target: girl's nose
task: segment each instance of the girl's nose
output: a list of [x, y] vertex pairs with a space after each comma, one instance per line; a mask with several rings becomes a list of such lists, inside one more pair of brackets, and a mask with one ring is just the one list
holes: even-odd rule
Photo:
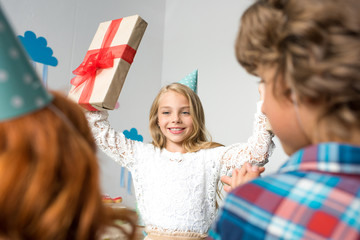
[[179, 115], [178, 114], [174, 114], [172, 121], [174, 123], [181, 123], [181, 119]]

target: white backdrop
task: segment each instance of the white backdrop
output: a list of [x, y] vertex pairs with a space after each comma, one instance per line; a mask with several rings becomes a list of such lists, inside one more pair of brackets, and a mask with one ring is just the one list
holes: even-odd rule
[[[257, 84], [258, 79], [247, 74], [236, 61], [234, 51], [234, 43], [242, 13], [253, 0], [228, 0], [224, 1], [208, 0], [77, 0], [51, 1], [47, 0], [0, 0], [1, 5], [18, 35], [24, 35], [24, 31], [31, 30], [39, 36], [45, 37], [59, 63], [56, 67], [49, 67], [48, 83], [50, 88], [67, 92], [70, 87], [70, 80], [73, 76], [72, 72], [81, 62], [100, 22], [127, 16], [138, 14], [149, 23], [128, 75], [119, 99], [120, 107], [109, 115], [112, 126], [119, 131], [128, 130], [135, 127], [144, 138], [145, 143], [151, 141], [148, 129], [148, 112], [153, 99], [162, 85], [179, 80], [195, 69], [199, 69], [198, 92], [205, 109], [207, 127], [215, 141], [228, 145], [237, 142], [245, 142], [252, 132], [253, 118], [258, 97]], [[126, 188], [120, 188], [120, 167], [99, 151], [103, 192], [115, 197], [122, 196], [126, 206], [135, 207], [134, 193], [127, 194]], [[266, 175], [275, 171], [287, 159], [276, 137], [277, 147], [267, 166]]]

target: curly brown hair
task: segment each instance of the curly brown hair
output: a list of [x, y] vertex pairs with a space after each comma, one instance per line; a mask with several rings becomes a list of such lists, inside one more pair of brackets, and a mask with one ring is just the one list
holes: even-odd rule
[[256, 75], [260, 65], [269, 65], [278, 67], [273, 90], [274, 95], [289, 97], [289, 92], [293, 92], [297, 95], [299, 103], [307, 103], [321, 105], [323, 111], [320, 115], [319, 122], [325, 120], [329, 130], [328, 137], [339, 137], [343, 139], [351, 138], [351, 129], [360, 129], [360, 1], [355, 0], [258, 0], [242, 16], [240, 29], [236, 43], [236, 53], [239, 63], [250, 73]]
[[[0, 123], [0, 237], [11, 239], [98, 239], [108, 226], [114, 226], [114, 219], [121, 219], [130, 223], [133, 227], [133, 231], [129, 233], [123, 232], [129, 239], [134, 236], [134, 221], [128, 213], [117, 213], [105, 207], [102, 202], [99, 180], [99, 168], [96, 153], [96, 146], [82, 109], [76, 104], [71, 102], [59, 93], [53, 92], [54, 99], [51, 105], [30, 114]], [[57, 109], [63, 117], [55, 113], [51, 108]]]

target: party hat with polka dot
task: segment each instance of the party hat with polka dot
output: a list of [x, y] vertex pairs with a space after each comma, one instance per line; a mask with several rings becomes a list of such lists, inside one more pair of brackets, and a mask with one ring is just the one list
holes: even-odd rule
[[31, 65], [28, 57], [5, 17], [3, 12], [0, 7], [0, 121], [3, 121], [15, 118], [33, 112], [42, 108], [49, 104], [53, 97], [46, 91], [35, 71]]
[[181, 80], [178, 82], [189, 87], [196, 93], [197, 93], [197, 82], [198, 74], [198, 70], [196, 69], [191, 73], [189, 74]]

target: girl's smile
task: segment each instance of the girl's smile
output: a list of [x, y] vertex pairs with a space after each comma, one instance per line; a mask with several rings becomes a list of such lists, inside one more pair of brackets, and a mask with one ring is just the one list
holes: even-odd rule
[[168, 128], [169, 131], [173, 134], [180, 134], [186, 129], [184, 128]]

